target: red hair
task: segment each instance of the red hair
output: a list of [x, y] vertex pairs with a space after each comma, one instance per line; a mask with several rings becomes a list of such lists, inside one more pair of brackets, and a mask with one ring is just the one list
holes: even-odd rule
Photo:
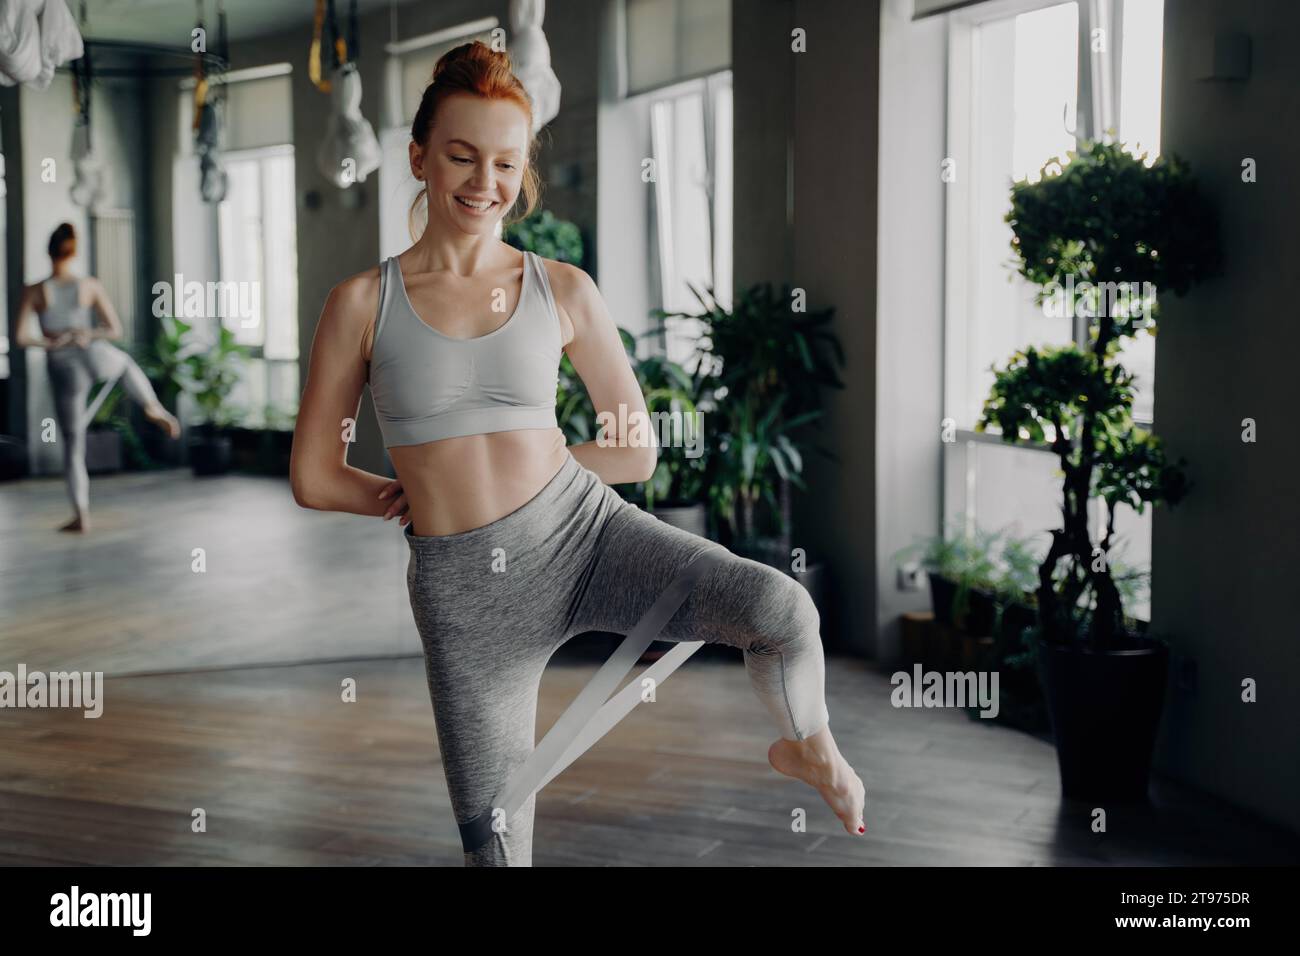
[[[523, 85], [513, 73], [509, 54], [493, 49], [478, 39], [452, 49], [442, 56], [435, 65], [430, 83], [426, 86], [411, 128], [411, 139], [423, 148], [433, 127], [438, 107], [448, 97], [457, 93], [467, 93], [491, 100], [505, 100], [517, 103], [527, 114], [530, 133], [527, 149], [527, 159], [520, 193], [525, 207], [517, 216], [506, 218], [506, 225], [525, 218], [535, 209], [540, 198], [541, 184], [534, 163], [538, 140], [531, 133], [533, 117], [531, 100]], [[408, 226], [414, 239], [413, 216], [421, 201], [427, 199], [427, 191], [423, 190], [415, 198], [408, 214]]]

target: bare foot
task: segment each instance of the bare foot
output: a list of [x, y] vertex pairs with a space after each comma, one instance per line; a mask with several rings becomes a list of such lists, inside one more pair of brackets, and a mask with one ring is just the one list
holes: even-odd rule
[[179, 437], [181, 429], [179, 421], [162, 406], [160, 405], [145, 411], [146, 416], [157, 425], [169, 434], [170, 438], [175, 439]]
[[780, 738], [769, 747], [768, 755], [771, 766], [780, 773], [803, 781], [816, 789], [850, 833], [865, 834], [863, 815], [865, 799], [865, 789], [861, 779], [839, 752], [828, 726], [801, 742]]
[[71, 521], [57, 529], [62, 532], [72, 532], [85, 533], [91, 530], [91, 526], [88, 519], [83, 519], [75, 516]]

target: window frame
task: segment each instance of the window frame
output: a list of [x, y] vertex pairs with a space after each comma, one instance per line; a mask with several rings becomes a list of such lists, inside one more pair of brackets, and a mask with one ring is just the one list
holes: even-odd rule
[[[263, 392], [266, 398], [263, 408], [251, 411], [251, 419], [261, 424], [243, 424], [251, 430], [271, 430], [264, 417], [266, 405], [274, 403], [274, 380], [276, 367], [299, 369], [302, 357], [301, 341], [297, 347], [297, 354], [292, 357], [269, 357], [265, 354], [266, 342], [269, 336], [269, 325], [262, 328], [262, 344], [243, 346], [249, 350], [249, 359], [262, 362]], [[270, 195], [275, 191], [268, 188], [268, 171], [264, 160], [287, 157], [292, 161], [295, 154], [293, 143], [252, 147], [221, 152], [222, 163], [253, 161], [257, 163], [260, 199], [259, 217], [264, 229], [268, 221], [267, 206]], [[218, 209], [214, 209], [216, 272], [218, 281], [223, 281], [222, 242], [222, 217]], [[262, 305], [264, 322], [269, 323], [271, 318], [265, 294], [266, 275], [257, 277], [263, 290], [260, 296]], [[295, 313], [283, 319], [292, 323], [297, 338], [299, 316]], [[226, 317], [213, 316], [219, 326], [226, 327]], [[265, 249], [267, 236], [263, 235], [263, 244]], [[264, 256], [262, 265], [264, 271], [266, 265]], [[297, 274], [292, 280], [297, 283]]]
[[[991, 0], [948, 13], [947, 108], [946, 157], [970, 157], [975, 155], [974, 90], [973, 78], [977, 61], [975, 32], [982, 24], [1073, 2], [1078, 9], [1079, 45], [1075, 141], [1095, 135], [1094, 131], [1112, 127], [1122, 99], [1123, 29], [1125, 0]], [[973, 247], [972, 178], [960, 163], [955, 181], [945, 184], [943, 412], [945, 420], [959, 421], [955, 404], [965, 393], [967, 343], [970, 325], [969, 292], [965, 267]], [[955, 433], [960, 440], [1002, 444], [1001, 436], [958, 426]], [[1075, 316], [1074, 343], [1083, 349], [1089, 346], [1087, 317]], [[1106, 29], [1107, 53], [1093, 53], [1089, 39], [1094, 28]], [[1018, 445], [1051, 453], [1048, 442], [1019, 441]], [[1097, 78], [1110, 89], [1110, 96], [1094, 97]], [[1135, 416], [1135, 424], [1151, 429], [1153, 421]]]
[[[975, 71], [979, 60], [975, 33], [982, 24], [1056, 6], [1071, 0], [992, 0], [948, 12], [946, 157], [959, 157], [957, 177], [944, 185], [944, 289], [942, 403], [944, 422], [960, 423], [958, 403], [965, 401], [971, 319], [967, 263], [974, 248], [973, 181], [968, 163], [960, 160], [975, 156]], [[1095, 135], [1093, 131], [1116, 127], [1122, 102], [1123, 30], [1125, 0], [1074, 0], [1078, 10], [1079, 69], [1076, 90], [1075, 140]], [[942, 442], [941, 506], [945, 528], [950, 515], [963, 514], [967, 531], [973, 532], [978, 520], [974, 505], [978, 481], [976, 455], [977, 445], [997, 446], [1009, 452], [1019, 449], [1056, 458], [1049, 443], [1024, 440], [1008, 445], [997, 431], [981, 432], [960, 425], [952, 430], [955, 441]], [[1087, 317], [1075, 317], [1074, 344], [1089, 347]], [[1107, 53], [1092, 53], [1090, 37], [1097, 26], [1106, 30]], [[1095, 496], [1089, 501], [1090, 523], [1096, 529], [1104, 520], [1104, 512]], [[1151, 429], [1154, 422], [1135, 416], [1135, 424]], [[1093, 96], [1098, 82], [1110, 95]], [[1149, 589], [1141, 608], [1150, 611]], [[963, 498], [963, 507], [953, 507], [958, 498]], [[1151, 516], [1132, 515], [1135, 521]]]
[[[720, 306], [730, 309], [732, 302], [732, 289], [719, 287], [719, 263], [723, 257], [733, 257], [726, 272], [734, 278], [734, 250], [732, 246], [730, 225], [720, 236], [719, 221], [720, 211], [717, 196], [719, 149], [717, 124], [719, 98], [725, 93], [732, 97], [732, 128], [734, 133], [734, 79], [731, 67], [672, 83], [640, 95], [647, 97], [648, 114], [653, 128], [656, 107], [662, 103], [673, 103], [693, 94], [700, 97], [706, 172], [707, 215], [709, 231], [709, 272]], [[656, 159], [656, 179], [651, 193], [652, 204], [648, 223], [653, 232], [647, 245], [653, 252], [654, 292], [658, 307], [665, 308], [667, 283], [675, 281], [679, 271], [671, 231], [664, 228], [665, 216], [671, 221], [673, 200], [670, 194], [666, 212], [662, 195], [672, 190], [672, 177], [662, 188], [660, 168]], [[693, 341], [692, 331], [679, 325], [673, 328], [664, 327], [659, 343], [664, 355], [669, 355], [679, 347], [683, 354], [694, 351], [683, 343]], [[729, 182], [732, 194], [731, 207], [734, 216], [734, 154], [728, 148], [725, 152], [732, 164]], [[646, 133], [652, 157], [654, 153], [655, 135], [652, 127]], [[670, 349], [670, 338], [674, 340], [674, 348]]]

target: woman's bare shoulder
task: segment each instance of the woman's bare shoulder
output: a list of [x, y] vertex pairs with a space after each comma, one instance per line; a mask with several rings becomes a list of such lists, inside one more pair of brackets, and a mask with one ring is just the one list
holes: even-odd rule
[[377, 265], [366, 270], [347, 277], [331, 288], [327, 301], [327, 312], [333, 313], [337, 320], [349, 326], [355, 326], [358, 331], [363, 330], [367, 321], [373, 320], [375, 311], [378, 305], [380, 271]]

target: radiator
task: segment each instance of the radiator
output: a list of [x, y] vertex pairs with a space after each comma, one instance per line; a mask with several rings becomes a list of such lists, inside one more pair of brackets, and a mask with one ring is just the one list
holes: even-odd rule
[[138, 330], [136, 300], [137, 286], [134, 212], [128, 209], [101, 209], [96, 211], [91, 220], [92, 237], [90, 272], [100, 280], [123, 325], [123, 343], [135, 343]]

